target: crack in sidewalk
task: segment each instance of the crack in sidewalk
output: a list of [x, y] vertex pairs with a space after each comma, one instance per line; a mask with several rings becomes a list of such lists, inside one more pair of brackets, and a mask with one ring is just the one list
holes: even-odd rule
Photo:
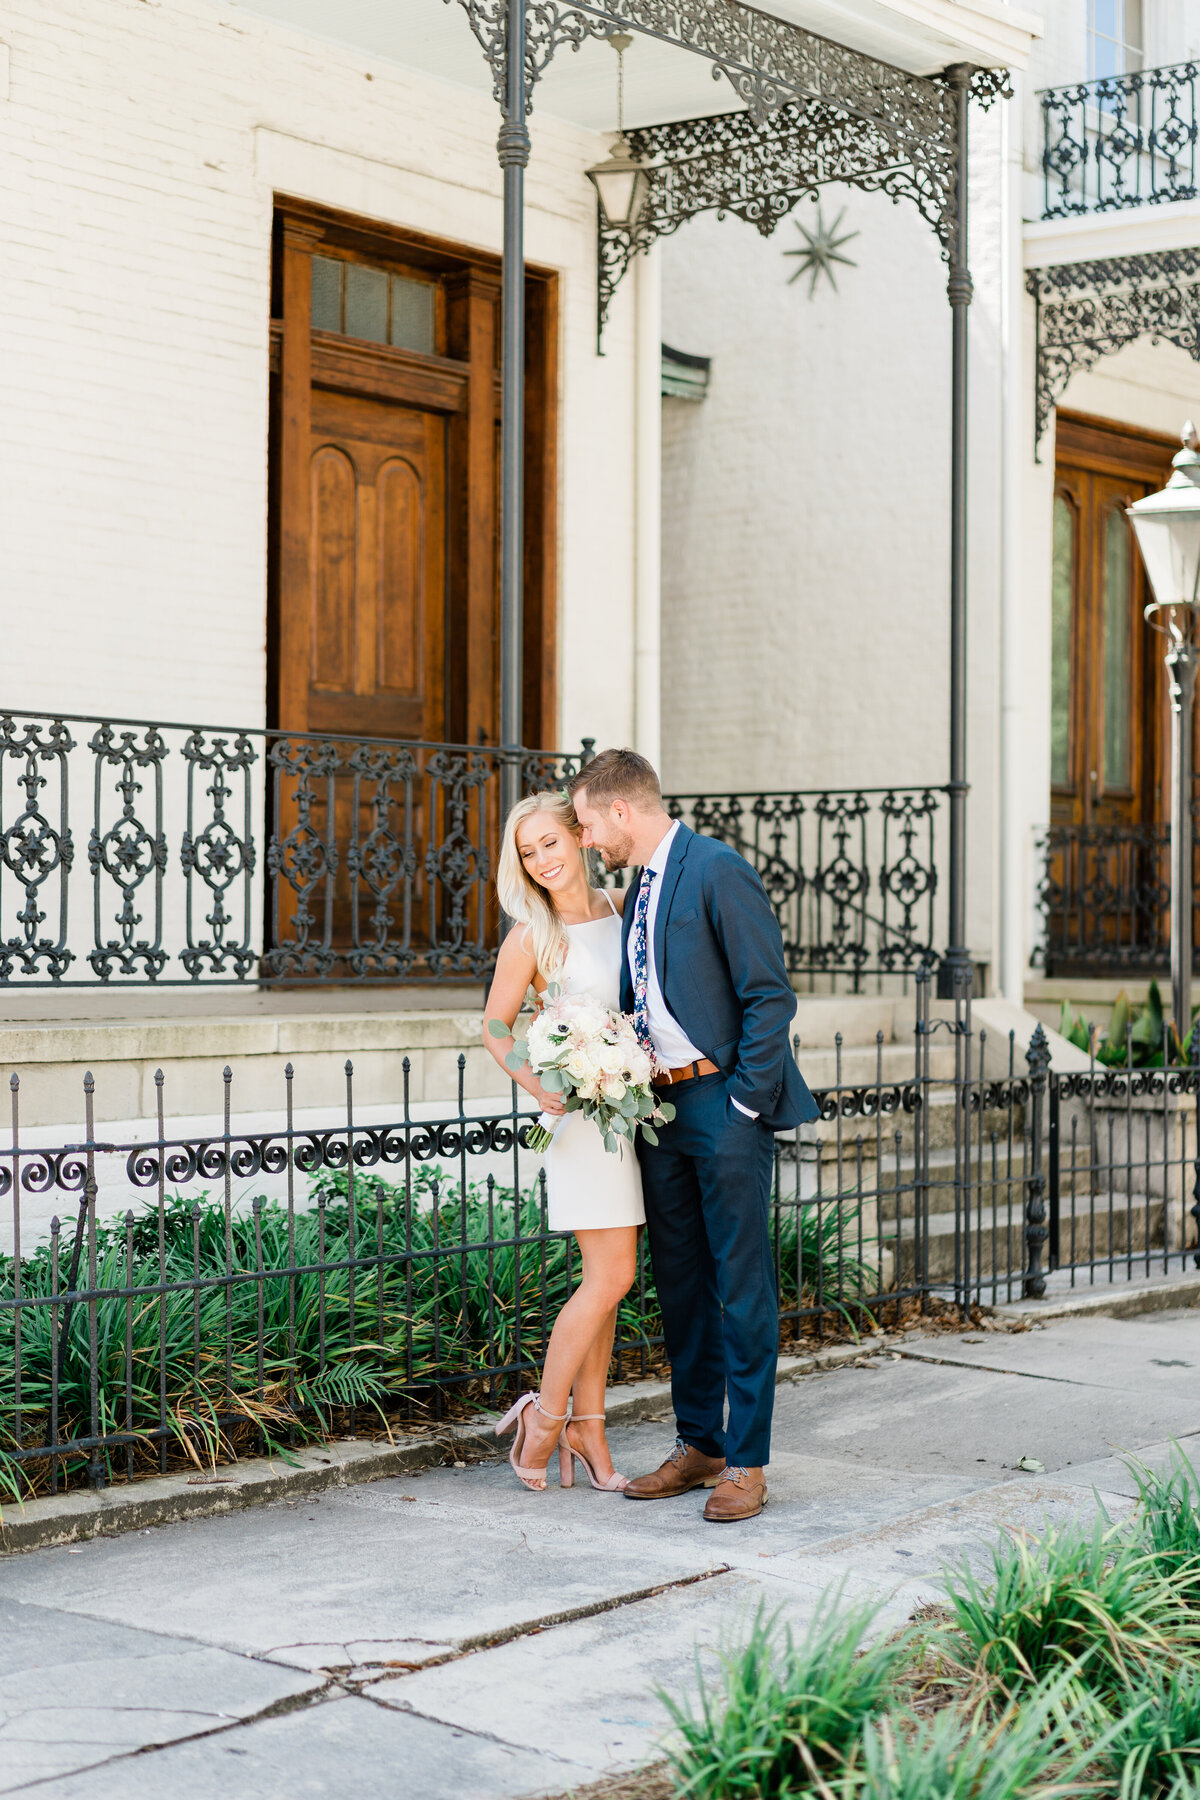
[[365, 1687], [392, 1680], [400, 1681], [409, 1675], [459, 1662], [475, 1655], [554, 1628], [622, 1609], [679, 1589], [685, 1588], [734, 1572], [731, 1564], [721, 1564], [712, 1568], [616, 1596], [583, 1604], [538, 1618], [460, 1640], [456, 1648], [436, 1657], [398, 1669], [394, 1675], [369, 1675], [358, 1681], [347, 1672], [337, 1671], [338, 1682], [348, 1690], [386, 1706], [389, 1702], [364, 1691]]
[[52, 1782], [73, 1779], [134, 1758], [168, 1750], [182, 1744], [192, 1744], [296, 1711], [306, 1710], [327, 1700], [350, 1696], [342, 1684], [332, 1679], [326, 1679], [313, 1688], [275, 1701], [245, 1717], [230, 1719], [209, 1729], [188, 1733], [182, 1736], [121, 1751], [88, 1764], [35, 1777], [3, 1790], [7, 1794], [29, 1791]]

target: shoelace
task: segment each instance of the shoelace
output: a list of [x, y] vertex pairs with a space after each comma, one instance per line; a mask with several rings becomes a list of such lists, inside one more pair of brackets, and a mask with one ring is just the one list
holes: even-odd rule
[[670, 1463], [679, 1463], [689, 1454], [689, 1447], [681, 1438], [677, 1438], [675, 1445], [666, 1460]]
[[747, 1468], [740, 1466], [727, 1466], [722, 1472], [719, 1478], [720, 1481], [730, 1481], [739, 1486], [744, 1484], [748, 1477]]

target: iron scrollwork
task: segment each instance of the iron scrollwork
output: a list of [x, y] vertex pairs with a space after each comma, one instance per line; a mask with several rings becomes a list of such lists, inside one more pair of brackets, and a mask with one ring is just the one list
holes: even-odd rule
[[[602, 333], [614, 292], [634, 256], [705, 210], [741, 218], [768, 237], [804, 196], [814, 196], [823, 184], [837, 182], [913, 203], [936, 234], [944, 258], [951, 261], [957, 224], [957, 121], [955, 92], [947, 79], [906, 76], [878, 85], [870, 102], [854, 87], [846, 94], [835, 82], [783, 97], [774, 109], [761, 117], [752, 110], [627, 131], [632, 153], [645, 164], [649, 190], [634, 228], [615, 228], [598, 223], [598, 331]], [[1007, 70], [976, 70], [971, 74], [970, 93], [984, 108], [1011, 94]]]
[[[19, 933], [0, 942], [0, 979], [8, 981], [15, 972], [34, 978], [43, 973], [56, 982], [66, 973], [75, 956], [68, 945], [68, 880], [74, 859], [74, 844], [70, 826], [68, 759], [76, 744], [63, 721], [31, 721], [20, 726], [11, 713], [0, 716], [0, 771], [14, 762], [21, 767], [14, 784], [23, 792], [23, 802], [13, 822], [0, 832], [0, 867], [13, 877], [24, 901], [15, 918]], [[40, 798], [51, 777], [42, 772], [48, 765], [53, 769], [58, 784], [58, 822], [55, 826]], [[42, 906], [56, 877], [58, 884], [57, 933], [52, 937], [39, 932], [49, 916]]]
[[1075, 373], [1089, 370], [1102, 358], [1143, 337], [1170, 342], [1200, 361], [1200, 249], [1191, 247], [1030, 269], [1025, 283], [1037, 306], [1036, 407], [1035, 439], [1039, 444], [1056, 402]]
[[1197, 63], [1187, 61], [1045, 90], [1040, 94], [1043, 117], [1044, 218], [1066, 217], [1196, 197], [1196, 152], [1200, 134], [1196, 98]]
[[[196, 730], [189, 734], [181, 750], [188, 767], [186, 827], [181, 840], [180, 863], [186, 878], [186, 944], [179, 957], [184, 967], [195, 980], [207, 969], [213, 975], [230, 969], [239, 980], [247, 978], [258, 959], [251, 940], [251, 884], [257, 860], [253, 835], [252, 774], [260, 759], [248, 734], [241, 732], [227, 736]], [[198, 938], [194, 910], [198, 884], [209, 895], [212, 910], [203, 915], [212, 935]], [[241, 792], [241, 832], [234, 829], [230, 803], [236, 803]], [[210, 816], [199, 826], [198, 808], [201, 792], [209, 803]], [[231, 910], [230, 899], [240, 883], [241, 897], [238, 912]]]
[[[744, 111], [627, 132], [632, 151], [646, 166], [650, 189], [635, 227], [626, 230], [599, 224], [598, 323], [602, 331], [613, 294], [634, 256], [703, 211], [740, 217], [768, 237], [805, 195], [815, 195], [821, 184], [837, 181], [912, 201], [937, 234], [947, 254], [954, 228], [955, 192], [953, 121], [927, 136], [912, 131], [906, 120], [852, 115], [821, 99], [787, 100], [761, 125]], [[936, 84], [942, 105], [949, 107], [948, 91]]]
[[668, 810], [705, 835], [716, 837], [738, 851], [758, 872], [781, 928], [789, 971], [797, 975], [848, 976], [856, 987], [870, 973], [916, 973], [937, 961], [937, 883], [935, 831], [943, 790], [923, 789], [817, 791], [813, 793], [691, 796], [669, 799]]
[[[114, 972], [127, 976], [141, 971], [151, 981], [161, 974], [168, 957], [162, 945], [163, 913], [163, 874], [167, 864], [167, 844], [163, 829], [163, 762], [168, 746], [156, 726], [118, 730], [106, 723], [98, 728], [90, 742], [94, 774], [94, 814], [87, 855], [93, 878], [94, 944], [88, 959], [96, 973], [105, 980]], [[122, 901], [115, 920], [121, 937], [103, 939], [101, 918], [105, 877], [116, 886]], [[119, 817], [105, 827], [104, 770], [117, 770], [113, 785], [121, 801]], [[140, 894], [149, 882], [153, 935], [135, 938], [134, 934], [144, 915], [137, 910]], [[151, 786], [153, 822], [149, 827], [138, 815], [138, 798], [146, 780]]]

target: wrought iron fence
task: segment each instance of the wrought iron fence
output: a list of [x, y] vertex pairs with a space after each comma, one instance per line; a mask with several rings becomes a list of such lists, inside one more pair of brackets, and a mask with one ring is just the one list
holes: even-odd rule
[[[0, 714], [0, 981], [9, 986], [480, 979], [495, 956], [498, 920], [492, 888], [503, 752], [489, 747], [11, 712]], [[521, 781], [527, 790], [567, 779], [591, 751], [586, 742], [578, 754], [520, 751]]]
[[1162, 202], [1194, 199], [1197, 193], [1197, 63], [1186, 62], [1041, 91], [1043, 134], [1044, 218], [1062, 217]]
[[[1162, 822], [1125, 826], [1066, 824], [1050, 826], [1038, 844], [1040, 867], [1036, 899], [1043, 931], [1034, 958], [1047, 975], [1152, 973], [1168, 967], [1170, 942], [1170, 827]], [[1194, 841], [1193, 853], [1200, 880], [1200, 848]]]
[[[409, 1103], [407, 1062], [396, 1117], [378, 1124], [356, 1114], [350, 1064], [339, 1106], [317, 1125], [298, 1115], [292, 1069], [284, 1071], [282, 1114], [269, 1130], [241, 1128], [227, 1070], [223, 1121], [207, 1137], [173, 1137], [160, 1075], [156, 1124], [141, 1141], [110, 1143], [95, 1131], [92, 1078], [85, 1079], [81, 1140], [44, 1147], [21, 1134], [19, 1082], [13, 1079], [11, 1136], [0, 1160], [0, 1402], [0, 1495], [120, 1478], [250, 1448], [285, 1447], [316, 1431], [396, 1428], [496, 1404], [536, 1370], [576, 1272], [572, 1237], [550, 1231], [538, 1162], [522, 1143], [533, 1116], [511, 1102], [473, 1113], [464, 1099], [461, 1059], [458, 1105], [436, 1120]], [[1193, 1259], [1200, 1211], [1200, 1059], [1181, 1069], [1053, 1072], [1040, 1029], [1025, 1055], [974, 1030], [969, 996], [934, 1004], [927, 972], [917, 976], [911, 1045], [838, 1046], [833, 1082], [817, 1090], [820, 1121], [777, 1140], [771, 1224], [784, 1339], [897, 1316], [937, 1295], [961, 1307], [1044, 1294], [1048, 1284], [1119, 1279], [1182, 1268]], [[636, 1282], [620, 1311], [613, 1372], [617, 1380], [649, 1371], [661, 1354], [653, 1269], [642, 1244]]]
[[946, 789], [929, 786], [680, 796], [669, 799], [669, 810], [699, 831], [729, 843], [751, 862], [761, 876], [782, 929], [789, 972], [804, 978], [848, 975], [856, 992], [865, 976], [910, 975], [937, 962], [946, 934], [939, 889], [937, 829]]

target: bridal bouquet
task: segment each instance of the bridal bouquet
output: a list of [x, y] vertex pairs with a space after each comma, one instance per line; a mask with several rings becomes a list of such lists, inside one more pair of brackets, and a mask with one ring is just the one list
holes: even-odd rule
[[[650, 1143], [658, 1144], [654, 1126], [672, 1120], [676, 1108], [656, 1095], [651, 1087], [654, 1062], [638, 1041], [631, 1018], [582, 997], [565, 995], [552, 986], [522, 1037], [514, 1030], [514, 1047], [506, 1057], [507, 1066], [516, 1071], [528, 1064], [547, 1090], [563, 1094], [567, 1111], [581, 1111], [599, 1127], [606, 1149], [616, 1154], [623, 1139], [632, 1143], [639, 1127]], [[529, 1148], [542, 1153], [549, 1146], [561, 1117], [543, 1113], [527, 1138]], [[508, 1026], [494, 1019], [488, 1026], [493, 1036], [509, 1036]]]

